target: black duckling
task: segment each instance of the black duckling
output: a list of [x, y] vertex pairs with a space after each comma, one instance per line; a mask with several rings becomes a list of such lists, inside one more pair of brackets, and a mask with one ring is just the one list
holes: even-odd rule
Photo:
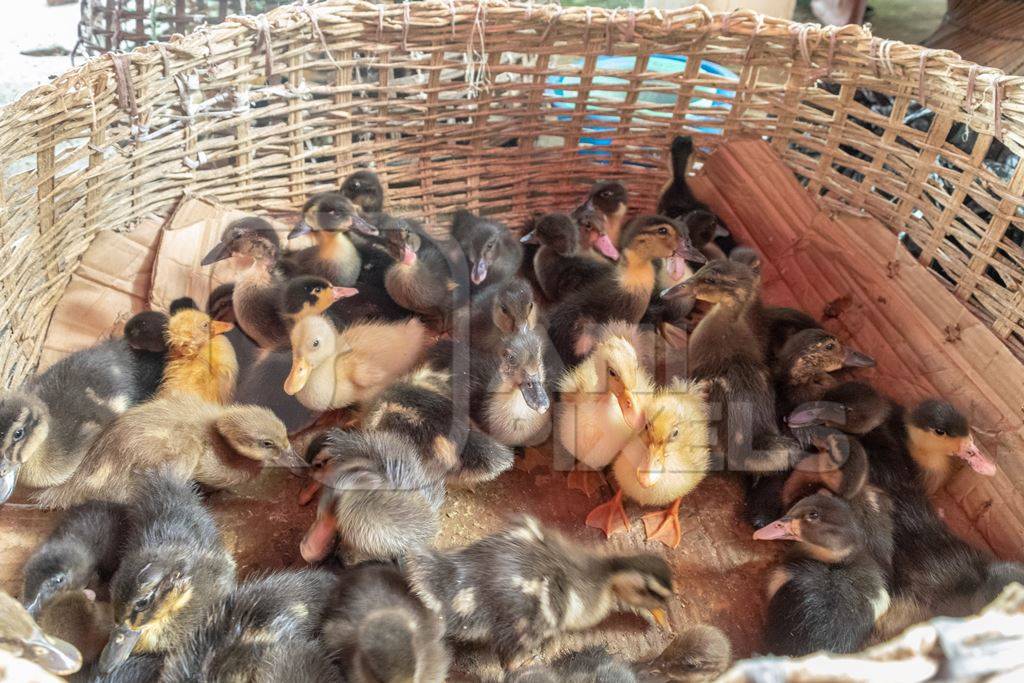
[[48, 636], [58, 638], [73, 645], [81, 653], [83, 666], [88, 666], [97, 660], [107, 641], [113, 626], [112, 609], [109, 603], [97, 600], [94, 592], [88, 589], [63, 592], [44, 607], [39, 618], [39, 625]]
[[223, 543], [218, 527], [190, 484], [158, 472], [146, 475], [136, 502], [132, 507], [133, 529], [126, 545], [127, 551], [110, 584], [115, 628], [99, 660], [100, 672], [108, 673], [119, 667], [131, 654], [175, 652], [185, 645], [192, 630], [202, 623], [205, 611], [235, 586], [235, 563]]
[[[271, 678], [277, 659], [290, 660], [297, 649], [300, 654], [315, 641], [327, 607], [327, 598], [338, 583], [337, 577], [329, 572], [309, 569], [281, 572], [246, 581], [209, 607], [202, 622], [190, 635], [182, 646], [170, 652], [166, 658], [160, 680], [164, 683], [185, 683], [195, 681], [247, 681], [271, 683], [282, 680], [313, 683], [324, 679], [304, 678], [294, 671], [281, 678]], [[327, 662], [327, 652], [321, 655]], [[330, 680], [339, 680], [335, 674]]]
[[346, 298], [356, 296], [359, 292], [357, 288], [333, 286], [327, 279], [317, 276], [307, 275], [292, 278], [287, 281], [281, 291], [281, 313], [290, 330], [295, 324], [307, 316], [324, 314], [337, 326], [345, 323], [336, 320], [333, 311], [328, 313], [336, 302]]
[[5, 592], [0, 591], [0, 648], [24, 659], [31, 661], [51, 673], [63, 676], [78, 671], [82, 665], [82, 656], [74, 646], [58, 638], [46, 635], [23, 606]]
[[314, 475], [323, 484], [316, 519], [299, 545], [302, 557], [309, 562], [321, 561], [330, 554], [336, 535], [340, 536], [340, 552], [346, 562], [367, 559], [395, 559], [417, 547], [431, 544], [439, 528], [439, 510], [444, 498], [444, 483], [425, 472], [415, 445], [399, 434], [384, 431], [352, 432], [332, 429], [310, 444], [306, 459], [317, 468]]
[[377, 174], [371, 170], [359, 170], [346, 177], [341, 186], [341, 192], [359, 211], [364, 216], [380, 213], [383, 209], [384, 195], [383, 187]]
[[[868, 547], [867, 536], [887, 533], [879, 527], [866, 528], [850, 503], [828, 492], [821, 492], [800, 500], [780, 519], [755, 532], [754, 539], [796, 541], [796, 546], [770, 577], [765, 644], [771, 652], [779, 655], [802, 656], [821, 650], [838, 653], [848, 653], [860, 650], [866, 643], [879, 619], [888, 609], [890, 601], [887, 577]], [[876, 503], [883, 495], [876, 491]]]
[[232, 307], [235, 319], [241, 330], [262, 348], [274, 348], [287, 342], [288, 331], [279, 309], [281, 285], [285, 279], [281, 266], [281, 245], [276, 232], [266, 220], [256, 217], [247, 217], [232, 222], [225, 229], [220, 241], [202, 260], [202, 265], [207, 266], [232, 256], [251, 260], [251, 264], [239, 277], [232, 290]]
[[[583, 252], [579, 225], [568, 215], [555, 213], [542, 216], [522, 239], [524, 243], [540, 245], [533, 258], [532, 265], [537, 284], [549, 302], [555, 302], [601, 278], [611, 270], [611, 263], [603, 258], [599, 260]], [[619, 254], [616, 249], [616, 261]]]
[[91, 501], [69, 509], [48, 537], [31, 555], [23, 570], [22, 601], [34, 617], [48, 602], [61, 593], [68, 591], [80, 591], [99, 582], [105, 583], [113, 574], [120, 562], [124, 550], [122, 541], [127, 532], [128, 514], [125, 505], [100, 501]]
[[667, 625], [666, 609], [673, 592], [671, 571], [665, 560], [653, 555], [601, 555], [569, 541], [551, 529], [543, 528], [533, 517], [523, 517], [505, 530], [460, 549], [414, 551], [405, 560], [405, 573], [414, 592], [429, 609], [444, 615], [447, 637], [455, 641], [488, 643], [508, 671], [529, 663], [550, 640], [565, 632], [589, 629], [599, 623], [613, 611], [632, 611], [648, 617], [661, 625]]
[[508, 337], [525, 330], [533, 330], [537, 324], [538, 308], [534, 300], [532, 286], [524, 279], [517, 276], [504, 283], [491, 286], [477, 292], [471, 300], [470, 331], [470, 344], [475, 348], [487, 351], [494, 351], [499, 349]]
[[629, 665], [612, 657], [603, 646], [592, 646], [581, 650], [570, 652], [557, 658], [549, 665], [534, 665], [506, 674], [505, 683], [592, 683], [636, 683], [638, 678]]
[[671, 178], [663, 189], [657, 207], [657, 213], [674, 218], [679, 218], [697, 210], [708, 210], [708, 206], [696, 198], [689, 187], [686, 178], [689, 159], [693, 151], [693, 142], [690, 136], [676, 136], [671, 145], [669, 166], [671, 174]]
[[444, 624], [437, 614], [430, 611], [413, 595], [401, 573], [391, 564], [372, 562], [362, 564], [342, 572], [337, 589], [330, 599], [322, 634], [324, 644], [350, 683], [439, 683], [447, 679], [450, 656], [444, 641]]
[[655, 260], [666, 258], [670, 271], [684, 267], [686, 259], [700, 261], [705, 257], [694, 249], [684, 228], [680, 223], [662, 216], [642, 216], [630, 221], [623, 232], [620, 246], [622, 250], [621, 258], [607, 276], [565, 298], [551, 310], [549, 331], [550, 337], [563, 362], [570, 366], [577, 364], [587, 355], [593, 342], [592, 328], [603, 323], [618, 320], [633, 324], [638, 323], [646, 311], [655, 287], [656, 279]]
[[516, 274], [521, 264], [523, 252], [521, 244], [503, 224], [478, 216], [464, 209], [458, 209], [452, 219], [452, 235], [464, 252], [469, 271], [469, 279], [473, 290], [504, 282]]
[[343, 194], [335, 192], [325, 192], [310, 197], [302, 208], [303, 217], [299, 224], [287, 235], [289, 240], [312, 232], [317, 244], [292, 254], [290, 260], [299, 273], [321, 276], [340, 286], [353, 286], [356, 282], [362, 269], [362, 259], [359, 251], [348, 235], [352, 231], [368, 236], [379, 236], [379, 229], [361, 217], [355, 205]]
[[137, 358], [124, 339], [116, 339], [75, 353], [61, 360], [43, 373], [29, 378], [20, 389], [0, 393], [0, 505], [9, 498], [19, 481], [26, 486], [40, 488], [53, 486], [67, 480], [76, 470], [90, 445], [108, 423], [143, 398], [146, 389], [140, 386]]
[[726, 258], [726, 253], [716, 244], [715, 239], [731, 236], [729, 232], [715, 214], [707, 210], [697, 209], [683, 215], [682, 219], [687, 227], [695, 247], [701, 251], [709, 261], [718, 258]]
[[168, 315], [158, 311], [143, 311], [130, 318], [125, 325], [123, 335], [136, 360], [136, 380], [140, 388], [140, 400], [147, 400], [155, 394], [160, 386], [167, 360], [168, 348], [165, 337], [169, 319]]
[[402, 219], [391, 219], [382, 223], [382, 234], [386, 251], [394, 261], [387, 269], [384, 278], [384, 286], [388, 294], [399, 306], [424, 316], [443, 329], [447, 327], [457, 301], [461, 300], [460, 288], [456, 285], [453, 276], [453, 263], [444, 246], [427, 233], [419, 223]]
[[581, 244], [595, 256], [615, 260], [619, 258], [619, 254], [622, 231], [628, 209], [628, 191], [622, 183], [617, 181], [599, 181], [593, 185], [583, 203], [574, 210], [571, 216], [579, 225], [581, 232]]

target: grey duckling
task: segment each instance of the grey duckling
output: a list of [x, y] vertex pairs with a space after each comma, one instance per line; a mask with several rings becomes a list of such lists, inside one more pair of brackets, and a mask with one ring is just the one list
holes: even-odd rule
[[477, 292], [473, 297], [471, 303], [470, 328], [470, 342], [473, 347], [486, 351], [494, 351], [500, 348], [508, 337], [525, 330], [531, 330], [536, 327], [538, 316], [538, 308], [534, 300], [532, 286], [524, 279], [517, 276], [502, 284], [491, 286]]
[[504, 282], [513, 276], [519, 269], [522, 260], [523, 252], [521, 244], [505, 225], [473, 214], [466, 209], [458, 209], [452, 219], [452, 235], [464, 252], [469, 270], [469, 278], [472, 290]]
[[383, 209], [384, 197], [384, 189], [377, 174], [371, 170], [359, 170], [346, 177], [341, 186], [341, 192], [359, 211], [364, 216], [380, 213]]

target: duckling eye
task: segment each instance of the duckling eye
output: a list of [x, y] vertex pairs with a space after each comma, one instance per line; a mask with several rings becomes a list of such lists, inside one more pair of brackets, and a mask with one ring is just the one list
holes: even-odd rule
[[608, 372], [609, 377], [617, 379], [620, 375], [614, 369], [609, 367]]
[[509, 314], [509, 311], [506, 305], [505, 306], [504, 304], [500, 306], [501, 312], [507, 315]]
[[134, 607], [136, 611], [142, 611], [147, 609], [151, 606], [152, 602], [152, 595], [140, 599], [136, 601]]
[[274, 442], [270, 440], [264, 440], [261, 444], [263, 448], [265, 448], [269, 449], [274, 447]]
[[668, 229], [665, 227], [659, 227], [657, 233], [662, 236], [668, 235]]
[[505, 351], [503, 355], [505, 361], [510, 362], [514, 361], [513, 360], [513, 355], [511, 351]]
[[806, 515], [806, 519], [809, 521], [818, 521], [820, 517], [820, 513], [815, 510], [810, 510]]
[[315, 338], [312, 342], [312, 347], [317, 349], [320, 345], [320, 340]]
[[934, 428], [933, 430], [936, 435], [940, 436], [944, 436], [946, 435], [946, 431], [944, 429], [940, 428]]
[[833, 342], [828, 342], [825, 346], [826, 350], [830, 351], [835, 349], [835, 343]]
[[24, 436], [24, 428], [18, 428], [13, 432], [12, 437], [12, 441], [17, 442], [21, 440]]
[[319, 294], [323, 291], [321, 287], [317, 286], [319, 287], [314, 287], [312, 291], [314, 295], [315, 294]]
[[204, 322], [202, 326], [203, 331], [204, 330], [208, 330], [210, 326], [209, 322]]
[[679, 431], [677, 427], [676, 429], [674, 429], [671, 435], [670, 439], [674, 439], [678, 437], [679, 433]]

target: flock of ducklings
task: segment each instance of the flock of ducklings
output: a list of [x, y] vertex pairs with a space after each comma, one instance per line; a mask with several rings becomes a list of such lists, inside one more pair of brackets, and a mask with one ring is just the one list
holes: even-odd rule
[[[630, 528], [624, 498], [649, 510], [641, 517], [648, 541], [674, 548], [681, 543], [680, 501], [714, 471], [731, 470], [746, 482], [746, 514], [758, 540], [788, 541], [790, 550], [769, 576], [764, 646], [772, 653], [849, 652], [927, 616], [970, 614], [1024, 573], [1022, 565], [996, 561], [950, 534], [928, 497], [961, 462], [988, 476], [996, 469], [974, 444], [966, 419], [945, 401], [930, 400], [908, 409], [838, 372], [874, 364], [802, 312], [762, 302], [758, 255], [746, 246], [728, 247], [727, 232], [685, 185], [690, 139], [678, 137], [671, 149], [672, 173], [655, 213], [627, 219], [628, 191], [618, 182], [598, 182], [575, 211], [539, 216], [516, 235], [499, 222], [459, 209], [444, 240], [415, 220], [385, 214], [382, 185], [371, 171], [355, 172], [338, 191], [312, 196], [290, 237], [312, 232], [315, 246], [287, 252], [270, 223], [255, 216], [232, 222], [202, 264], [235, 258], [241, 275], [212, 293], [204, 313], [189, 299], [176, 300], [168, 313], [144, 311], [127, 323], [124, 336], [73, 354], [0, 398], [0, 501], [18, 485], [33, 489], [36, 502], [68, 512], [25, 566], [21, 611], [4, 602], [2, 644], [54, 671], [97, 681], [443, 681], [455, 648], [472, 643], [495, 655], [509, 681], [629, 681], [641, 674], [681, 680], [722, 668], [730, 647], [717, 630], [690, 626], [656, 661], [630, 666], [593, 647], [541, 665], [536, 655], [565, 632], [590, 629], [614, 611], [634, 612], [664, 626], [674, 588], [671, 567], [659, 554], [608, 554], [578, 545], [527, 516], [468, 547], [433, 549], [446, 489], [490, 482], [512, 466], [516, 447], [550, 444], [555, 467], [569, 471], [566, 484], [593, 493], [610, 473], [616, 493], [589, 513], [585, 523], [610, 535]], [[199, 493], [249, 482], [269, 466], [287, 467], [309, 479], [300, 501], [318, 500], [317, 517], [299, 545], [303, 559], [320, 566], [242, 580]], [[288, 434], [312, 426], [317, 433], [300, 457]], [[323, 412], [346, 408], [340, 427], [324, 428]]]

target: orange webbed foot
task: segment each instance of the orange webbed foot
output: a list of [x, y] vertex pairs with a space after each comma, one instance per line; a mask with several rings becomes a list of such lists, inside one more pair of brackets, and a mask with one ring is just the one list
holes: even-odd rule
[[623, 532], [629, 529], [630, 521], [622, 505], [622, 492], [618, 491], [611, 500], [593, 509], [586, 518], [586, 525], [602, 530], [607, 537], [619, 532]]
[[570, 471], [567, 476], [566, 483], [567, 488], [571, 490], [578, 490], [584, 493], [589, 499], [595, 496], [601, 489], [606, 484], [606, 480], [601, 472], [594, 470], [577, 468]]
[[641, 518], [644, 524], [647, 540], [659, 541], [671, 548], [677, 548], [681, 541], [681, 528], [679, 518], [679, 508], [681, 499], [677, 499], [666, 509], [645, 514]]

